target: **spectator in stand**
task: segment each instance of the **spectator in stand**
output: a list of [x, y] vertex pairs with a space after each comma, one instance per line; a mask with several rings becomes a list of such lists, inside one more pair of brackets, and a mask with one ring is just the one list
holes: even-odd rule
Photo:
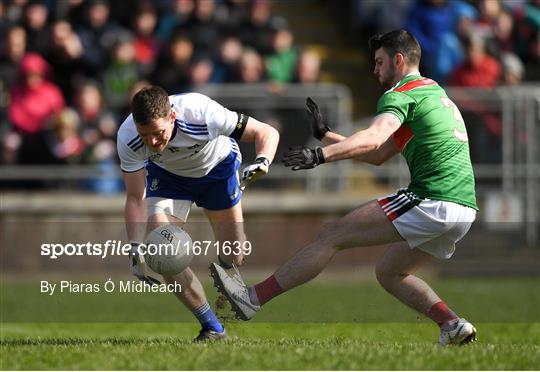
[[54, 20], [64, 20], [68, 21], [71, 25], [77, 25], [84, 22], [85, 0], [70, 0], [66, 1], [54, 1]]
[[66, 21], [62, 20], [54, 22], [51, 29], [51, 38], [48, 51], [46, 57], [52, 68], [56, 83], [58, 84], [62, 91], [64, 96], [70, 99], [73, 97], [73, 81], [79, 78], [84, 74], [84, 68], [82, 60], [83, 50], [82, 44], [77, 34], [73, 31], [70, 23]]
[[50, 68], [47, 62], [38, 53], [28, 53], [22, 59], [19, 65], [17, 83], [11, 88], [10, 95], [11, 99], [8, 109], [9, 117], [13, 130], [25, 137], [36, 135], [44, 129], [47, 120], [54, 114], [63, 109], [65, 105], [63, 96], [60, 89], [49, 80]]
[[153, 70], [159, 51], [161, 47], [161, 43], [158, 38], [153, 34], [156, 28], [158, 19], [156, 11], [152, 2], [148, 1], [139, 2], [133, 21], [133, 27], [135, 34], [134, 44], [135, 50], [135, 58], [144, 76], [148, 76]]
[[434, 77], [434, 67], [437, 63], [437, 53], [441, 41], [446, 34], [454, 32], [456, 23], [456, 17], [454, 13], [454, 9], [450, 2], [446, 0], [419, 0], [416, 5], [412, 8], [407, 18], [406, 29], [414, 35], [420, 44], [422, 51], [422, 56], [420, 70], [424, 76]]
[[486, 53], [484, 40], [480, 35], [472, 34], [464, 41], [466, 52], [466, 60], [452, 72], [449, 83], [451, 85], [469, 87], [493, 87], [497, 85], [500, 77], [501, 67], [498, 61]]
[[103, 173], [110, 172], [110, 176], [105, 178], [93, 179], [85, 180], [82, 184], [83, 188], [90, 191], [104, 193], [111, 193], [120, 191], [122, 188], [120, 180], [114, 173], [117, 161], [115, 140], [118, 127], [117, 122], [113, 114], [104, 109], [102, 95], [96, 82], [90, 81], [83, 81], [77, 88], [75, 100], [75, 107], [81, 119], [82, 137], [85, 144], [85, 150], [81, 156], [82, 163], [89, 164], [98, 165]]
[[90, 0], [85, 4], [86, 8], [84, 14], [84, 21], [76, 30], [82, 43], [84, 52], [82, 58], [85, 65], [87, 75], [91, 77], [100, 75], [108, 65], [110, 52], [113, 46], [117, 36], [121, 31], [120, 27], [112, 20], [109, 19], [110, 8], [107, 0]]
[[265, 81], [264, 69], [264, 65], [262, 57], [253, 49], [245, 48], [240, 60], [238, 76], [238, 82], [249, 84], [256, 83], [260, 83]]
[[275, 30], [272, 41], [273, 52], [266, 57], [266, 66], [267, 76], [270, 81], [278, 83], [288, 83], [292, 81], [298, 58], [298, 54], [293, 44], [294, 36], [285, 23]]
[[493, 35], [495, 26], [503, 10], [502, 4], [500, 0], [479, 0], [478, 4], [479, 16], [475, 23], [475, 31], [485, 38]]
[[216, 83], [230, 82], [234, 80], [236, 71], [237, 71], [243, 51], [243, 46], [240, 40], [234, 36], [226, 36], [221, 41], [218, 47], [217, 60], [214, 64], [214, 69], [212, 81]]
[[5, 2], [0, 1], [0, 35], [4, 35], [5, 31], [8, 27], [8, 21], [6, 15], [6, 7], [4, 3]]
[[519, 58], [513, 53], [508, 52], [503, 54], [501, 59], [502, 69], [502, 85], [517, 85], [521, 83], [524, 75], [524, 68], [523, 64]]
[[511, 52], [515, 50], [514, 33], [514, 19], [512, 15], [507, 11], [502, 11], [499, 16], [496, 22], [494, 29], [494, 34], [495, 40], [498, 45], [498, 49], [500, 53], [506, 53]]
[[524, 63], [525, 67], [525, 80], [540, 81], [540, 0], [529, 0], [528, 3], [516, 12], [517, 38], [516, 43], [518, 55]]
[[171, 9], [162, 14], [159, 20], [156, 36], [163, 42], [168, 42], [175, 34], [174, 30], [184, 30], [186, 25], [191, 18], [193, 11], [195, 7], [194, 0], [172, 0]]
[[84, 149], [84, 143], [79, 134], [80, 119], [75, 110], [71, 108], [65, 108], [53, 117], [52, 124], [52, 128], [47, 129], [40, 133], [40, 141], [37, 142], [43, 147], [37, 151], [42, 154], [39, 159], [39, 164], [75, 164], [79, 163]]
[[7, 93], [12, 85], [15, 83], [17, 74], [17, 67], [26, 52], [26, 31], [22, 26], [14, 25], [7, 29], [5, 34], [1, 37], [4, 39], [0, 53], [0, 120], [2, 117], [5, 109], [4, 102], [8, 102]]
[[[189, 36], [193, 43], [196, 51], [204, 53], [212, 53], [220, 38], [223, 30], [222, 25], [215, 15], [216, 5], [214, 0], [195, 0], [195, 8], [191, 18], [185, 27]], [[176, 32], [182, 32], [177, 27]]]
[[19, 23], [23, 20], [24, 7], [28, 2], [28, 0], [21, 0], [17, 1], [2, 1], [5, 8], [4, 12], [5, 16], [5, 20], [9, 25]]
[[[499, 115], [491, 110], [487, 110], [483, 101], [472, 98], [460, 102], [460, 107], [467, 123], [470, 123], [470, 137], [475, 139], [471, 144], [471, 153], [474, 161], [486, 163], [497, 163], [501, 160], [500, 143], [502, 126]], [[449, 83], [454, 86], [491, 88], [498, 85], [501, 74], [501, 67], [498, 61], [486, 52], [484, 38], [480, 35], [473, 33], [464, 40], [466, 55], [465, 61], [452, 72]]]
[[49, 17], [49, 11], [44, 2], [37, 0], [30, 0], [24, 9], [24, 16], [23, 23], [27, 33], [27, 50], [30, 51], [37, 52], [38, 54], [45, 55], [49, 40], [49, 27], [47, 22]]
[[249, 19], [250, 15], [250, 11], [252, 0], [225, 0], [224, 3], [224, 8], [226, 16], [223, 21], [224, 26], [230, 35], [236, 35], [243, 24]]
[[117, 113], [125, 107], [131, 87], [141, 78], [138, 65], [135, 59], [135, 49], [133, 37], [129, 32], [123, 30], [117, 37], [112, 53], [112, 58], [111, 62], [106, 69], [103, 76], [104, 93], [108, 108]]
[[274, 23], [280, 21], [280, 18], [271, 15], [271, 2], [268, 0], [252, 0], [249, 19], [239, 28], [238, 34], [243, 44], [255, 49], [259, 54], [264, 55], [272, 52], [272, 38], [274, 31]]
[[309, 50], [303, 50], [300, 55], [296, 69], [294, 81], [295, 83], [306, 84], [314, 84], [319, 82], [320, 78], [320, 72], [321, 62], [318, 54], [313, 51]]
[[199, 53], [193, 57], [190, 66], [190, 90], [194, 90], [198, 87], [203, 86], [207, 84], [212, 82], [213, 68], [213, 62], [210, 56], [204, 53]]
[[[503, 28], [508, 28], [507, 19], [504, 19], [502, 4], [500, 0], [480, 0], [478, 6], [479, 12], [479, 16], [475, 21], [471, 30], [471, 32], [476, 34], [484, 39], [486, 52], [492, 56], [498, 59], [501, 53], [501, 46], [496, 34], [497, 25], [503, 16], [502, 23]], [[502, 29], [503, 34], [506, 30]]]
[[76, 87], [73, 107], [77, 111], [82, 123], [82, 131], [84, 132], [88, 130], [97, 130], [101, 118], [107, 113], [104, 104], [102, 94], [97, 82], [89, 80], [82, 80]]
[[[24, 164], [35, 164], [40, 162], [43, 156], [42, 147], [42, 132], [46, 127], [50, 118], [64, 108], [64, 99], [59, 88], [49, 81], [50, 69], [46, 61], [36, 53], [28, 53], [22, 59], [19, 65], [16, 84], [12, 88], [10, 92], [11, 99], [8, 108], [8, 115], [11, 126], [11, 132], [8, 136], [11, 155], [12, 159], [17, 159], [17, 163]], [[41, 183], [29, 183], [28, 186], [39, 186]]]
[[9, 123], [7, 119], [7, 114], [9, 98], [9, 91], [16, 81], [17, 71], [18, 66], [26, 51], [26, 31], [22, 26], [16, 25], [12, 25], [6, 28], [5, 33], [2, 37], [4, 42], [0, 45], [4, 46], [0, 51], [0, 135], [2, 148], [2, 152], [0, 162], [6, 164], [14, 164], [17, 160], [17, 152], [21, 145], [22, 140], [20, 135], [12, 131]]
[[183, 35], [177, 35], [172, 38], [167, 48], [163, 50], [157, 61], [151, 80], [154, 84], [162, 87], [169, 92], [185, 92], [189, 86], [189, 75], [190, 61], [193, 55], [194, 48], [190, 39]]

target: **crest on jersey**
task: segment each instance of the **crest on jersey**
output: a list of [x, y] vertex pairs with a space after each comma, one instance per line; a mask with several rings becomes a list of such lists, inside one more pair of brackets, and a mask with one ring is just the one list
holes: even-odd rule
[[159, 179], [155, 178], [153, 178], [150, 185], [150, 191], [156, 191], [158, 188], [159, 183]]
[[155, 162], [159, 162], [159, 158], [160, 159], [162, 155], [159, 153], [155, 153], [157, 154], [152, 154], [149, 158], [150, 161]]

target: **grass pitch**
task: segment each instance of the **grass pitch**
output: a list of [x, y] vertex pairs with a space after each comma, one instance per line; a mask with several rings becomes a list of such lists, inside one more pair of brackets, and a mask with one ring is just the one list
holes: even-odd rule
[[438, 328], [407, 309], [372, 282], [348, 283], [314, 282], [272, 301], [252, 322], [230, 322], [225, 325], [231, 338], [228, 342], [208, 344], [192, 344], [191, 339], [198, 333], [198, 327], [170, 295], [155, 297], [144, 296], [139, 299], [144, 308], [154, 302], [154, 310], [180, 312], [182, 322], [134, 322], [127, 319], [123, 322], [96, 322], [90, 315], [109, 311], [128, 312], [140, 305], [116, 295], [117, 303], [108, 297], [93, 296], [81, 301], [79, 321], [63, 322], [29, 322], [30, 318], [17, 318], [8, 311], [19, 300], [16, 313], [38, 314], [49, 310], [46, 303], [41, 307], [27, 308], [25, 301], [38, 301], [17, 295], [25, 292], [26, 284], [2, 284], [2, 320], [0, 332], [0, 368], [14, 370], [28, 369], [99, 370], [193, 370], [329, 370], [410, 370], [532, 370], [540, 367], [540, 310], [539, 279], [483, 279], [449, 280], [433, 282], [439, 292], [455, 309], [474, 322], [479, 332], [477, 343], [463, 347], [441, 348], [437, 346]]
[[189, 370], [193, 369], [212, 370], [257, 370], [261, 369], [280, 370], [346, 370], [350, 369], [449, 370], [485, 369], [490, 370], [520, 370], [537, 369], [540, 364], [540, 326], [536, 324], [479, 324], [479, 342], [465, 347], [441, 348], [436, 345], [437, 330], [430, 323], [332, 324], [308, 323], [301, 324], [265, 323], [241, 324], [229, 325], [228, 330], [233, 337], [228, 342], [200, 345], [189, 342], [198, 329], [195, 325], [187, 324], [52, 324], [12, 324], [3, 326], [1, 368], [10, 370], [27, 369], [112, 370], [116, 369], [131, 370]]

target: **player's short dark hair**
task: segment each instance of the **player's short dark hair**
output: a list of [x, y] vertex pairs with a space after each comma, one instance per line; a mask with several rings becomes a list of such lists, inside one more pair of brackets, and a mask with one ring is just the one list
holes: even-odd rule
[[168, 117], [170, 113], [170, 104], [167, 92], [162, 88], [158, 86], [150, 86], [143, 88], [135, 94], [132, 100], [132, 112], [135, 123], [139, 125], [145, 125], [157, 119]]
[[368, 43], [371, 52], [373, 53], [381, 47], [385, 49], [392, 58], [398, 53], [402, 53], [406, 61], [410, 65], [419, 65], [421, 56], [421, 49], [419, 44], [415, 37], [409, 32], [405, 30], [396, 30], [383, 34], [375, 35], [369, 39]]

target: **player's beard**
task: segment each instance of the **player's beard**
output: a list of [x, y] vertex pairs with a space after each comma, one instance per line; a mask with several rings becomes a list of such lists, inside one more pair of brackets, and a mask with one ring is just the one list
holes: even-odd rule
[[386, 75], [380, 75], [380, 79], [379, 80], [382, 87], [386, 90], [387, 90], [393, 87], [395, 83], [394, 84], [395, 76], [396, 76], [395, 71], [391, 70], [390, 69]]

